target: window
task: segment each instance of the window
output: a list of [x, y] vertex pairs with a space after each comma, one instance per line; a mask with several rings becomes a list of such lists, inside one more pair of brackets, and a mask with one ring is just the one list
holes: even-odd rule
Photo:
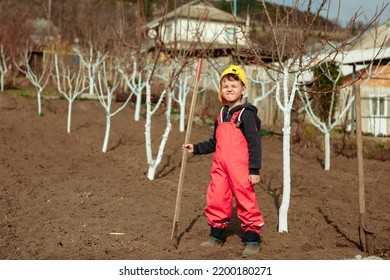
[[387, 117], [386, 119], [387, 109], [386, 102], [388, 98], [384, 96], [371, 96], [370, 99], [370, 109], [369, 128], [369, 132], [376, 136], [381, 135], [387, 135]]
[[173, 30], [172, 24], [169, 24], [167, 27], [167, 32], [166, 36], [167, 40], [168, 41], [172, 40]]
[[375, 98], [371, 98], [371, 114], [375, 116], [384, 116], [385, 114], [385, 98], [383, 97], [373, 97]]

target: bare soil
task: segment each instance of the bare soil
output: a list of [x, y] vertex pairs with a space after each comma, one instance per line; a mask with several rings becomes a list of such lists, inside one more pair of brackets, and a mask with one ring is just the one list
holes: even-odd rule
[[[239, 222], [234, 216], [228, 229], [226, 243], [219, 249], [203, 249], [198, 245], [208, 238], [209, 230], [203, 211], [212, 155], [188, 157], [179, 223], [179, 242], [176, 248], [170, 239], [181, 163], [181, 147], [186, 135], [178, 131], [178, 123], [175, 119], [166, 149], [155, 180], [148, 180], [144, 135], [144, 121], [134, 122], [132, 106], [113, 117], [108, 153], [101, 152], [105, 128], [105, 115], [98, 101], [75, 101], [72, 116], [72, 132], [66, 133], [67, 111], [67, 100], [43, 99], [43, 116], [38, 116], [36, 100], [9, 93], [0, 93], [0, 259], [30, 260], [43, 259], [103, 260], [142, 259], [242, 259], [241, 253], [244, 247]], [[368, 256], [361, 251], [358, 232], [359, 218], [357, 162], [352, 140], [340, 151], [340, 141], [334, 144], [329, 172], [323, 169], [323, 150], [310, 142], [291, 145], [291, 198], [288, 220], [288, 233], [277, 233], [278, 211], [282, 197], [283, 172], [282, 151], [282, 139], [278, 134], [263, 135], [263, 167], [261, 173], [261, 184], [255, 187], [266, 225], [261, 232], [262, 240], [260, 253], [252, 259], [299, 260], [351, 259], [357, 255]], [[375, 233], [375, 256], [390, 260], [390, 201], [389, 142], [365, 146], [367, 157], [364, 161], [366, 216], [368, 228]], [[154, 148], [155, 157], [164, 126], [164, 113], [153, 118]], [[195, 125], [192, 130], [191, 142], [209, 139], [213, 128]]]

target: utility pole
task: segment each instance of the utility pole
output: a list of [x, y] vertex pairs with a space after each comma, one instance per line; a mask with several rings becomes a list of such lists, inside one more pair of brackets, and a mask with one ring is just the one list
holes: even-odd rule
[[[234, 18], [236, 18], [237, 14], [237, 0], [234, 0], [234, 4], [233, 9]], [[234, 29], [234, 39], [235, 45], [237, 45], [236, 32], [235, 27]]]
[[48, 16], [47, 20], [50, 21], [51, 21], [51, 11], [52, 1], [50, 0], [48, 0]]

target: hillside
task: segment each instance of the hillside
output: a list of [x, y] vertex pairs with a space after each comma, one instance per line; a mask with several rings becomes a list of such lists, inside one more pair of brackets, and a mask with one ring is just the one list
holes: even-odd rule
[[[181, 5], [189, 2], [185, 0], [169, 1], [164, 0], [154, 1], [147, 0], [141, 1], [143, 5], [139, 11], [135, 0], [123, 1], [116, 1], [98, 0], [94, 1], [84, 0], [53, 1], [39, 0], [17, 0], [0, 3], [0, 22], [3, 27], [0, 33], [0, 42], [5, 42], [9, 39], [24, 40], [29, 31], [30, 26], [23, 26], [21, 21], [25, 22], [29, 19], [44, 19], [51, 20], [58, 29], [62, 39], [72, 43], [76, 40], [80, 45], [91, 43], [109, 48], [119, 37], [127, 33], [126, 40], [138, 38], [134, 35], [138, 26], [133, 23], [142, 24], [138, 15], [142, 17], [143, 23], [147, 22], [164, 13], [166, 9], [170, 10]], [[252, 22], [253, 30], [252, 39], [259, 40], [259, 44], [267, 42], [267, 38], [263, 35], [267, 33], [265, 14], [261, 2], [252, 0], [239, 0], [237, 4], [237, 16], [244, 18], [249, 14]], [[331, 33], [327, 34], [337, 39], [338, 34], [350, 35], [325, 19], [319, 18], [315, 23], [312, 30], [323, 29], [324, 25]], [[294, 23], [294, 29], [301, 30], [305, 17], [301, 10], [289, 14]], [[281, 6], [268, 4], [269, 12], [273, 19], [278, 14], [282, 19], [287, 12]], [[232, 14], [231, 2], [221, 1], [208, 1], [213, 5]], [[10, 30], [16, 26], [18, 30]], [[334, 30], [338, 32], [332, 36]], [[313, 34], [314, 38], [319, 34]]]

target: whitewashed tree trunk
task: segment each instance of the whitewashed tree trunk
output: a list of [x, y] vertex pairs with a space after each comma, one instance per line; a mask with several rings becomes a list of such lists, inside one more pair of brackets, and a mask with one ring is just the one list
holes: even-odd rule
[[67, 116], [68, 114], [67, 121], [67, 132], [70, 133], [71, 129], [71, 122], [72, 108], [73, 102], [68, 102], [68, 112]]
[[127, 105], [130, 100], [131, 94], [127, 99], [122, 105], [113, 112], [111, 112], [112, 108], [111, 107], [115, 91], [118, 87], [120, 83], [118, 76], [118, 65], [115, 66], [114, 74], [112, 80], [110, 80], [107, 71], [107, 66], [104, 60], [97, 71], [97, 86], [95, 83], [97, 97], [105, 112], [106, 118], [106, 126], [104, 139], [102, 148], [102, 152], [105, 153], [107, 152], [109, 140], [111, 124], [111, 118], [124, 109]]
[[[179, 106], [179, 131], [184, 133], [185, 129], [186, 105], [188, 95], [193, 87], [197, 69], [190, 66], [185, 67], [179, 74], [178, 69], [181, 66], [176, 62], [168, 66], [170, 71], [165, 71], [163, 75], [158, 75], [158, 77], [164, 80], [168, 84], [173, 80], [172, 87], [177, 90], [172, 90], [172, 98]], [[192, 62], [187, 63], [192, 65]], [[196, 67], [195, 62], [193, 65]]]
[[181, 80], [179, 76], [178, 91], [178, 98], [174, 100], [179, 104], [180, 111], [179, 128], [180, 133], [185, 131], [185, 122], [186, 104], [187, 96], [190, 90], [190, 88], [186, 82], [189, 80], [189, 77], [185, 77]]
[[43, 56], [42, 69], [41, 73], [34, 73], [30, 66], [29, 62], [30, 58], [28, 51], [27, 50], [23, 53], [24, 62], [26, 69], [22, 69], [17, 63], [13, 63], [19, 71], [23, 73], [33, 86], [34, 86], [37, 97], [38, 109], [38, 115], [42, 115], [41, 95], [49, 80], [51, 76], [52, 64], [52, 59], [48, 58], [47, 56]]
[[290, 151], [290, 137], [291, 127], [290, 122], [291, 116], [286, 112], [284, 112], [284, 125], [282, 130], [283, 132], [283, 192], [281, 205], [279, 209], [279, 232], [288, 232], [288, 213], [290, 201], [291, 187]]
[[[141, 72], [137, 72], [137, 63], [135, 59], [134, 59], [133, 63], [133, 67], [132, 71], [130, 75], [126, 73], [123, 69], [119, 68], [118, 70], [121, 74], [125, 81], [128, 88], [129, 88], [131, 92], [130, 96], [134, 94], [136, 98], [134, 116], [134, 120], [139, 122], [141, 113], [142, 98], [142, 94], [145, 88], [146, 84], [143, 80], [142, 78], [142, 74]], [[136, 78], [138, 73], [138, 79], [136, 82]]]
[[106, 127], [104, 140], [102, 150], [103, 153], [107, 152], [108, 145], [110, 133], [111, 125], [111, 118], [109, 114], [106, 114]]
[[57, 88], [59, 92], [63, 95], [68, 102], [68, 112], [67, 129], [67, 133], [71, 133], [71, 127], [72, 105], [76, 98], [85, 91], [85, 86], [84, 88], [83, 82], [84, 78], [81, 64], [77, 67], [79, 68], [71, 70], [69, 66], [59, 61], [58, 54], [54, 54], [56, 75], [55, 78], [57, 84]]
[[106, 58], [107, 57], [107, 53], [102, 56], [100, 52], [97, 51], [95, 55], [94, 54], [94, 50], [92, 45], [90, 46], [89, 55], [86, 61], [86, 58], [85, 60], [83, 55], [78, 49], [74, 49], [80, 58], [81, 61], [83, 65], [87, 68], [88, 72], [88, 77], [89, 95], [93, 95], [94, 93], [96, 77], [96, 73], [98, 68]]
[[[145, 134], [145, 138], [147, 161], [149, 168], [147, 178], [150, 180], [154, 180], [157, 167], [161, 162], [162, 157], [164, 153], [166, 143], [168, 139], [171, 129], [171, 114], [172, 94], [172, 90], [167, 93], [167, 89], [162, 92], [157, 103], [155, 105], [153, 109], [151, 99], [151, 92], [150, 77], [151, 73], [149, 69], [148, 77], [146, 80], [146, 111]], [[163, 133], [156, 158], [153, 158], [151, 132], [152, 118], [159, 108], [165, 98], [166, 100], [166, 125], [164, 133]]]
[[139, 73], [138, 78], [139, 76], [135, 93], [136, 97], [135, 109], [134, 114], [134, 120], [139, 122], [141, 113], [142, 97], [142, 93], [145, 87], [145, 83], [142, 80], [142, 75], [143, 74]]
[[104, 61], [101, 68], [97, 72], [98, 82], [96, 92], [99, 101], [103, 108], [105, 112], [106, 118], [106, 126], [104, 139], [102, 148], [102, 152], [106, 154], [108, 146], [111, 124], [111, 107], [113, 96], [113, 94], [120, 83], [116, 79], [117, 75], [115, 73], [115, 77], [113, 81], [109, 82], [108, 77], [106, 70], [106, 64]]
[[[327, 123], [323, 121], [317, 116], [313, 110], [312, 105], [309, 99], [306, 88], [304, 87], [303, 93], [300, 89], [298, 92], [301, 99], [303, 103], [303, 106], [311, 123], [321, 131], [324, 135], [324, 170], [330, 170], [330, 166], [331, 156], [330, 158], [331, 151], [331, 147], [330, 142], [331, 144], [330, 136], [331, 132], [336, 125], [341, 122], [345, 115], [349, 110], [353, 104], [354, 98], [355, 97], [351, 97], [347, 104], [333, 122], [331, 117], [328, 117]], [[335, 92], [333, 92], [332, 97], [330, 109], [329, 116], [331, 116], [331, 111], [333, 110], [334, 96]], [[315, 94], [320, 94], [319, 92]], [[334, 91], [336, 90], [334, 87]]]
[[[146, 110], [145, 131], [145, 144], [147, 159], [147, 163], [149, 166], [147, 178], [150, 180], [154, 180], [154, 178], [155, 170], [151, 172], [151, 166], [153, 166], [154, 162], [152, 150], [151, 128], [152, 117], [151, 98], [151, 88], [149, 83], [147, 81], [146, 86]], [[163, 94], [165, 94], [164, 91]]]
[[180, 112], [179, 125], [179, 131], [184, 133], [185, 129], [186, 104], [187, 97], [191, 89], [191, 86], [193, 83], [196, 72], [194, 71], [195, 72], [189, 74], [185, 71], [184, 71], [177, 77], [177, 81], [175, 85], [178, 90], [177, 97], [174, 94], [173, 98], [175, 102], [179, 105]]
[[4, 51], [4, 47], [2, 44], [0, 47], [0, 91], [3, 92], [4, 90], [4, 79], [5, 75], [8, 71], [8, 67], [7, 62], [9, 58], [5, 56]]
[[295, 96], [296, 88], [298, 81], [298, 73], [294, 73], [294, 78], [291, 87], [291, 91], [289, 88], [289, 75], [288, 67], [284, 67], [282, 80], [283, 86], [283, 105], [280, 99], [280, 81], [277, 81], [276, 92], [276, 99], [278, 106], [283, 112], [284, 119], [283, 126], [283, 191], [282, 202], [279, 211], [279, 232], [288, 232], [288, 213], [290, 200], [291, 186], [291, 177], [290, 146], [291, 124], [291, 111]]
[[[167, 98], [166, 104], [167, 106], [165, 114], [166, 114], [166, 125], [165, 130], [162, 136], [158, 151], [156, 158], [157, 159], [150, 158], [150, 160], [148, 160], [149, 169], [148, 170], [148, 174], [147, 176], [149, 180], [153, 180], [155, 179], [155, 175], [157, 168], [160, 164], [165, 150], [165, 147], [171, 131], [171, 120], [170, 113], [172, 101], [172, 92], [168, 93]], [[150, 128], [149, 131], [150, 133]]]
[[325, 163], [324, 168], [325, 170], [329, 170], [330, 168], [330, 134], [329, 130], [326, 130], [324, 134], [324, 138], [325, 152]]

